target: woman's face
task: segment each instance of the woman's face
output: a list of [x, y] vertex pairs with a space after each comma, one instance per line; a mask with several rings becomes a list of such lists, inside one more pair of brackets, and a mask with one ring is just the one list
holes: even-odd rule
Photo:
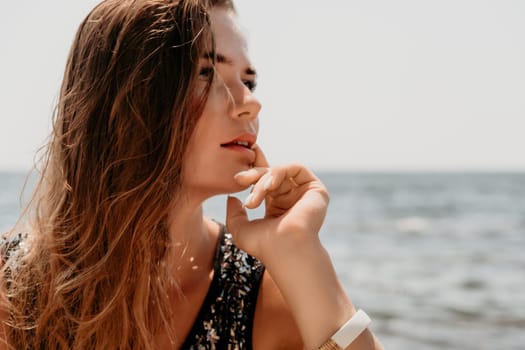
[[187, 190], [205, 197], [223, 193], [230, 193], [242, 190], [232, 177], [237, 173], [250, 168], [255, 159], [255, 154], [251, 147], [256, 141], [258, 130], [258, 114], [261, 107], [260, 103], [253, 94], [256, 77], [256, 73], [248, 58], [246, 42], [241, 32], [233, 12], [216, 7], [211, 11], [212, 29], [215, 37], [216, 51], [215, 72], [211, 60], [213, 53], [209, 52], [203, 54], [199, 61], [199, 86], [204, 90], [211, 74], [213, 80], [203, 112], [196, 126], [189, 143], [184, 164], [184, 184]]

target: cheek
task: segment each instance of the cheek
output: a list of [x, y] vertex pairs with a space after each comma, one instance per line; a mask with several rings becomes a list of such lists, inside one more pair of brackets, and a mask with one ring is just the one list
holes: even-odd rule
[[201, 123], [202, 119], [208, 119], [219, 111], [220, 107], [224, 105], [225, 100], [223, 96], [224, 94], [221, 90], [217, 82], [213, 82], [211, 86], [207, 87], [205, 83], [198, 84], [195, 88], [195, 92], [191, 98], [191, 105], [190, 109], [191, 113], [198, 113], [200, 110], [200, 115], [199, 120], [197, 124]]
[[218, 76], [211, 86], [209, 93], [208, 100], [209, 108], [214, 110], [215, 112], [226, 113], [233, 105], [233, 96], [230, 90], [224, 80], [219, 76]]
[[206, 108], [199, 119], [196, 125], [187, 147], [184, 162], [185, 172], [190, 176], [194, 176], [194, 174], [205, 172], [208, 165], [213, 162], [213, 159], [217, 157], [217, 151], [220, 146], [219, 137], [217, 134], [217, 124], [213, 117], [213, 114]]

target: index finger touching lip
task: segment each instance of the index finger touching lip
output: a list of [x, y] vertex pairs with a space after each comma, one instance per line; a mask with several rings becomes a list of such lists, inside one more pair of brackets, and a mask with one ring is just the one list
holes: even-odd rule
[[254, 144], [252, 148], [255, 152], [256, 156], [255, 160], [253, 164], [254, 167], [269, 167], [269, 164], [261, 148], [258, 144]]

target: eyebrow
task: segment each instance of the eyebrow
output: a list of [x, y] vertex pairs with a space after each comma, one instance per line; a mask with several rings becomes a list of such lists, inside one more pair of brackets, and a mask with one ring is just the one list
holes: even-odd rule
[[[227, 57], [222, 54], [211, 51], [212, 52], [207, 52], [203, 54], [203, 58], [208, 60], [215, 61], [218, 63], [223, 63], [229, 65], [233, 65], [233, 61]], [[250, 66], [246, 68], [245, 72], [247, 75], [251, 75], [256, 76], [257, 74], [256, 69], [252, 66]]]

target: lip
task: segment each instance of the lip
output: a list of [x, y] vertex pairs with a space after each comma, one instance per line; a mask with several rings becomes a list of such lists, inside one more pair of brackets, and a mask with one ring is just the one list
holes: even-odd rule
[[[227, 142], [221, 144], [221, 147], [236, 147], [236, 146], [244, 148], [251, 149], [256, 142], [256, 134], [246, 132], [239, 135], [233, 139]], [[247, 143], [247, 146], [238, 145], [234, 145], [240, 142]]]
[[[252, 133], [242, 133], [230, 141], [221, 144], [221, 148], [231, 151], [233, 151], [248, 157], [251, 164], [255, 159], [255, 152], [252, 148], [256, 141], [256, 135]], [[246, 143], [246, 145], [239, 144], [239, 142]]]

